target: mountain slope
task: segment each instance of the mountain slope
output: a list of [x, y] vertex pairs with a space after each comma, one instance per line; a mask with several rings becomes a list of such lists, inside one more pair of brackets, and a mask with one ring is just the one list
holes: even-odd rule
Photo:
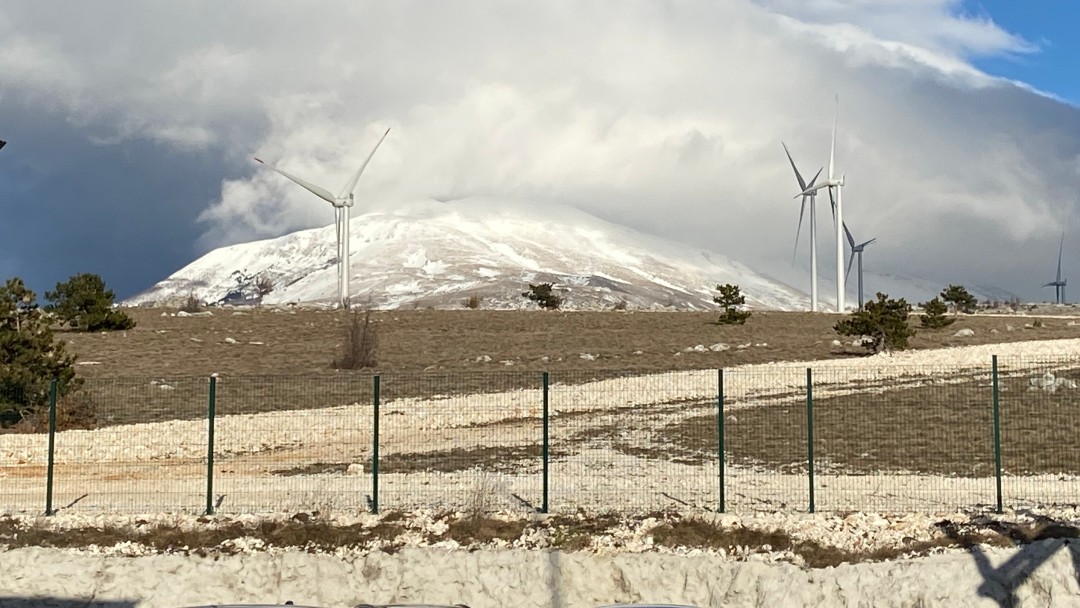
[[[430, 201], [414, 204], [392, 213], [375, 212], [353, 217], [350, 228], [352, 303], [381, 308], [412, 306], [460, 307], [468, 295], [482, 296], [484, 308], [517, 308], [533, 305], [520, 296], [530, 282], [553, 282], [560, 288], [567, 308], [608, 308], [624, 299], [631, 308], [715, 309], [712, 299], [717, 283], [739, 284], [751, 308], [797, 310], [808, 308], [808, 296], [715, 253], [689, 247], [618, 226], [572, 208], [547, 206], [539, 208], [482, 199], [468, 199], [449, 203]], [[237, 288], [237, 271], [248, 278], [262, 274], [273, 280], [274, 290], [263, 298], [263, 303], [332, 303], [336, 290], [334, 225], [305, 230], [272, 239], [228, 246], [210, 252], [149, 289], [127, 300], [125, 304], [175, 302], [193, 292], [206, 301], [219, 301]]]

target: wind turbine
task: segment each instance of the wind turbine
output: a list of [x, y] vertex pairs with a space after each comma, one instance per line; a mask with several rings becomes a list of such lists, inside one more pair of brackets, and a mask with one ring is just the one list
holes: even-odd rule
[[[816, 209], [816, 191], [802, 196], [799, 221], [795, 242], [795, 251], [793, 251], [793, 263], [797, 251], [799, 235], [807, 201], [809, 198], [810, 204], [810, 220], [809, 224], [810, 234], [811, 293], [811, 312], [818, 312], [817, 267]], [[808, 185], [797, 168], [785, 143], [781, 142], [796, 177], [801, 190], [805, 191], [814, 185], [822, 170], [820, 168]]]
[[852, 268], [852, 264], [855, 260], [856, 254], [858, 258], [858, 304], [860, 311], [863, 307], [863, 270], [862, 255], [865, 247], [875, 241], [876, 237], [862, 243], [856, 244], [854, 238], [845, 223], [843, 228], [852, 252], [845, 275], [845, 282]]
[[845, 306], [844, 245], [842, 199], [842, 188], [845, 184], [845, 175], [835, 176], [835, 153], [836, 133], [839, 109], [839, 97], [837, 93], [836, 98], [836, 112], [833, 126], [830, 153], [828, 177], [825, 181], [815, 186], [806, 188], [800, 195], [806, 195], [824, 188], [828, 188], [831, 204], [833, 205], [836, 236], [836, 262], [837, 312], [844, 312]]
[[354, 203], [354, 190], [361, 175], [376, 151], [390, 131], [389, 127], [356, 172], [348, 181], [337, 198], [326, 189], [269, 164], [256, 157], [255, 160], [265, 165], [331, 204], [335, 210], [335, 218], [337, 245], [338, 292], [339, 306], [343, 309], [349, 308], [349, 245], [350, 235], [349, 231], [350, 211]]
[[1064, 234], [1063, 232], [1059, 246], [1059, 254], [1056, 277], [1055, 281], [1043, 285], [1044, 288], [1051, 286], [1055, 287], [1055, 304], [1065, 304], [1065, 289], [1067, 280], [1062, 278], [1061, 266], [1063, 245]]

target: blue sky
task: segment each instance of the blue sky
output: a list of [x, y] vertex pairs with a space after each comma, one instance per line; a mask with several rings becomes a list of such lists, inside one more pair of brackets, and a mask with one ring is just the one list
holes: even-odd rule
[[1054, 94], [1080, 107], [1080, 3], [1075, 0], [968, 0], [967, 9], [976, 14], [988, 16], [1006, 29], [1017, 34], [1038, 47], [1036, 52], [978, 59], [973, 62], [979, 68], [989, 73], [1025, 82], [1041, 90]]
[[[97, 272], [123, 298], [143, 290], [216, 247], [333, 223], [332, 211], [252, 161], [253, 154], [321, 183], [342, 184], [387, 126], [393, 130], [358, 186], [356, 215], [409, 202], [477, 196], [567, 204], [635, 229], [715, 251], [773, 276], [803, 275], [790, 261], [798, 214], [781, 139], [808, 173], [827, 162], [835, 93], [842, 98], [837, 162], [846, 174], [845, 221], [856, 235], [879, 238], [865, 258], [868, 272], [999, 287], [1033, 299], [1053, 295], [1039, 285], [1051, 279], [1060, 236], [1080, 211], [1080, 87], [1073, 60], [1080, 56], [1080, 0], [619, 0], [617, 15], [606, 0], [462, 0], [455, 2], [344, 0], [281, 2], [194, 0], [178, 3], [5, 0], [0, 5], [0, 134], [9, 144], [0, 154], [0, 276], [21, 276], [40, 294], [77, 272]], [[1021, 80], [1071, 102], [1062, 104], [986, 75]], [[1080, 235], [1065, 240], [1066, 269], [1080, 266]], [[822, 269], [831, 267], [827, 247], [820, 246]]]

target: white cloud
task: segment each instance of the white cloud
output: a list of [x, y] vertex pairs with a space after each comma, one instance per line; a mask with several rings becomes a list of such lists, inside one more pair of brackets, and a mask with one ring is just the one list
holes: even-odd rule
[[[66, 22], [57, 25], [50, 8], [29, 2], [6, 3], [0, 10], [0, 93], [32, 103], [55, 92], [53, 110], [101, 140], [152, 139], [189, 152], [221, 147], [239, 164], [255, 153], [337, 191], [387, 126], [393, 129], [356, 190], [361, 205], [388, 205], [419, 198], [483, 195], [568, 203], [648, 231], [713, 248], [761, 267], [788, 259], [798, 213], [794, 181], [779, 145], [783, 138], [806, 173], [826, 162], [835, 91], [842, 96], [837, 162], [848, 177], [844, 215], [857, 233], [879, 237], [879, 250], [866, 263], [898, 273], [936, 252], [934, 272], [992, 276], [995, 264], [1033, 242], [1050, 242], [1075, 207], [1080, 175], [1080, 117], [1076, 109], [981, 73], [968, 63], [975, 57], [1037, 52], [1034, 46], [981, 16], [963, 14], [952, 0], [738, 0], [678, 2], [366, 2], [146, 4], [131, 1], [91, 7], [73, 2]], [[331, 212], [307, 193], [255, 164], [224, 180], [219, 198], [204, 211], [207, 247], [331, 222]], [[970, 218], [980, 233], [968, 235], [960, 218]], [[949, 255], [959, 245], [979, 255]]]

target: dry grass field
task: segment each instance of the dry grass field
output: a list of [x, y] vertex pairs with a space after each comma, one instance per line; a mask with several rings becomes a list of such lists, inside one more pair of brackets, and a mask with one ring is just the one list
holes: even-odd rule
[[[146, 483], [175, 488], [174, 495], [154, 494], [152, 502], [198, 504], [209, 376], [217, 373], [218, 464], [220, 490], [235, 509], [279, 508], [266, 503], [266, 490], [289, 506], [327, 500], [354, 505], [371, 475], [373, 372], [382, 377], [381, 454], [387, 505], [463, 504], [476, 481], [489, 474], [535, 503], [541, 455], [540, 371], [552, 372], [551, 456], [559, 505], [636, 505], [707, 504], [714, 499], [718, 443], [714, 369], [729, 369], [734, 384], [725, 418], [725, 456], [742, 505], [802, 505], [806, 464], [806, 416], [801, 367], [739, 371], [739, 365], [783, 361], [850, 360], [853, 366], [823, 369], [815, 385], [815, 467], [837, 504], [860, 506], [878, 498], [870, 488], [889, 488], [888, 505], [983, 503], [993, 471], [990, 371], [920, 369], [913, 375], [858, 376], [855, 365], [866, 357], [861, 347], [835, 345], [834, 314], [758, 312], [743, 326], [717, 326], [715, 313], [382, 310], [371, 314], [379, 333], [378, 369], [355, 372], [333, 370], [351, 314], [307, 309], [213, 309], [211, 316], [176, 316], [176, 310], [135, 308], [136, 329], [108, 334], [59, 333], [77, 355], [98, 430], [60, 435], [59, 495], [68, 500], [89, 492], [86, 508], [111, 509], [117, 496], [150, 501]], [[1030, 369], [1002, 375], [1003, 466], [1010, 476], [1080, 474], [1080, 458], [1067, 449], [1080, 421], [1080, 391], [1029, 392]], [[975, 314], [939, 331], [919, 330], [911, 345], [917, 349], [1080, 337], [1080, 326], [1069, 317]], [[43, 434], [23, 440], [8, 435], [8, 448], [24, 460], [5, 474], [26, 480], [20, 502], [40, 491]], [[1054, 486], [1054, 496], [1070, 494], [1072, 486]], [[718, 342], [731, 347], [714, 353], [706, 347]], [[954, 336], [961, 328], [975, 331], [970, 337]], [[1058, 370], [1062, 377], [1077, 378], [1074, 370]]]
[[[864, 348], [832, 345], [837, 336], [831, 327], [841, 316], [823, 313], [756, 312], [744, 326], [716, 325], [717, 314], [681, 312], [598, 312], [401, 310], [373, 312], [372, 319], [378, 324], [378, 372], [564, 371], [615, 370], [645, 372], [728, 367], [750, 363], [809, 360], [865, 356]], [[82, 363], [77, 370], [83, 377], [146, 378], [221, 375], [235, 376], [320, 375], [335, 373], [330, 364], [339, 355], [350, 313], [307, 309], [213, 309], [213, 317], [171, 317], [175, 310], [133, 308], [128, 311], [137, 321], [137, 327], [127, 332], [92, 334], [60, 332]], [[1035, 317], [962, 316], [951, 326], [938, 330], [919, 330], [910, 345], [916, 349], [1030, 340], [1080, 337], [1080, 325], [1072, 326], [1069, 318], [1041, 317], [1043, 327], [1026, 327]], [[675, 353], [700, 344], [706, 347], [723, 342], [732, 349], [720, 352]], [[962, 327], [974, 330], [974, 336], [956, 338], [953, 334]]]

